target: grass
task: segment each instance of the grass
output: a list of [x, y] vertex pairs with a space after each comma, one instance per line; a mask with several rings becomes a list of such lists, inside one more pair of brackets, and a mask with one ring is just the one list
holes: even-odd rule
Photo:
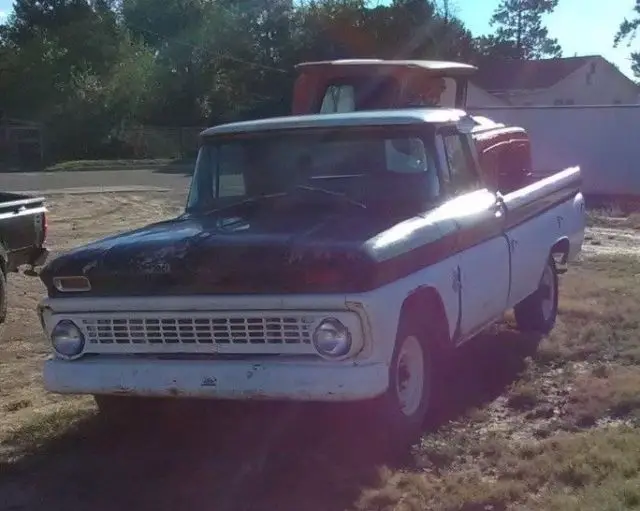
[[636, 230], [640, 230], [640, 213], [632, 211], [625, 211], [617, 206], [612, 206], [608, 208], [595, 208], [587, 210], [586, 220], [589, 227], [619, 228], [624, 228]]
[[600, 418], [619, 418], [640, 419], [640, 367], [636, 366], [629, 367], [610, 365], [602, 365], [587, 373], [582, 375], [577, 379], [569, 396], [569, 401], [567, 409], [568, 419], [576, 425], [595, 425]]
[[44, 447], [49, 447], [51, 440], [63, 438], [77, 433], [78, 425], [94, 413], [90, 408], [78, 406], [74, 403], [67, 406], [61, 406], [51, 411], [31, 415], [29, 420], [23, 423], [21, 427], [10, 432], [3, 440], [3, 447], [10, 452], [10, 456], [4, 459], [0, 459], [0, 468], [4, 466], [6, 471], [16, 460], [24, 459], [28, 455], [36, 457], [41, 453], [37, 452]]
[[103, 170], [111, 170], [135, 168], [177, 167], [187, 166], [191, 166], [193, 162], [191, 159], [186, 160], [178, 159], [114, 159], [112, 160], [75, 160], [62, 162], [49, 166], [44, 169], [45, 172], [78, 171]]
[[[599, 255], [595, 253], [571, 268], [561, 281], [560, 317], [551, 335], [539, 341], [514, 332], [511, 316], [494, 332], [463, 348], [452, 365], [450, 402], [454, 411], [425, 435], [405, 458], [376, 457], [377, 446], [366, 440], [366, 424], [349, 414], [350, 408], [334, 410], [321, 417], [303, 411], [240, 413], [232, 421], [228, 412], [219, 412], [207, 421], [179, 411], [163, 425], [142, 421], [140, 432], [106, 425], [97, 420], [88, 401], [65, 400], [45, 413], [31, 414], [3, 437], [0, 465], [23, 485], [25, 494], [34, 491], [41, 508], [79, 507], [158, 509], [271, 509], [317, 511], [335, 509], [362, 511], [479, 511], [524, 510], [613, 511], [640, 509], [640, 366], [640, 259], [627, 255]], [[17, 395], [7, 401], [6, 415], [25, 413], [29, 398]], [[100, 479], [87, 475], [101, 473]]]
[[356, 509], [384, 511], [424, 510], [461, 511], [517, 509], [522, 510], [623, 510], [640, 509], [640, 428], [640, 333], [640, 259], [628, 256], [595, 256], [587, 259], [562, 280], [561, 312], [556, 329], [545, 339], [501, 397], [423, 439], [413, 454], [413, 463], [401, 470], [380, 470], [378, 484], [365, 490], [356, 504]]
[[356, 505], [357, 509], [371, 511], [429, 510], [440, 511], [519, 509], [563, 510], [567, 509], [600, 511], [637, 508], [640, 501], [640, 431], [630, 428], [613, 428], [581, 432], [576, 434], [562, 433], [552, 438], [535, 443], [508, 443], [495, 438], [482, 441], [466, 442], [454, 464], [443, 470], [404, 471], [380, 470], [378, 487], [364, 492]]

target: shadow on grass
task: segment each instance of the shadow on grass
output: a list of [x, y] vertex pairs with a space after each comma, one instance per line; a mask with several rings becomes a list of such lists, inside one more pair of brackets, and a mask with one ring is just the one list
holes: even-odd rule
[[[381, 464], [393, 467], [407, 464], [407, 454], [390, 456], [380, 444], [372, 441], [366, 423], [353, 406], [341, 405], [210, 403], [180, 401], [161, 421], [148, 417], [127, 428], [110, 424], [93, 414], [79, 420], [70, 429], [27, 453], [17, 462], [0, 466], [4, 481], [0, 483], [0, 492], [6, 494], [9, 509], [138, 509], [168, 510], [182, 509], [314, 511], [351, 508], [360, 495], [361, 488], [377, 484]], [[442, 424], [491, 400], [504, 391], [524, 368], [524, 357], [530, 354], [529, 343], [510, 331], [486, 336], [460, 350], [452, 362], [446, 411], [441, 418]], [[17, 439], [26, 437], [19, 431]]]
[[541, 340], [541, 336], [520, 333], [501, 324], [500, 326], [478, 336], [464, 345], [454, 353], [451, 368], [448, 372], [448, 387], [443, 409], [432, 428], [436, 428], [460, 417], [475, 408], [480, 408], [494, 400], [516, 381], [527, 367], [526, 358], [534, 355]]

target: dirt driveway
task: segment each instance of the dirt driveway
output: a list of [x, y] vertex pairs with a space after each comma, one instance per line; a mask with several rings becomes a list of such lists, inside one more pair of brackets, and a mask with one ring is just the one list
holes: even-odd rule
[[[35, 311], [36, 304], [45, 291], [38, 278], [15, 274], [9, 276], [9, 316], [0, 345], [0, 360], [3, 369], [0, 373], [0, 409], [4, 415], [0, 423], [0, 431], [24, 422], [30, 415], [44, 411], [55, 405], [59, 400], [42, 392], [40, 384], [40, 370], [42, 361], [48, 352], [43, 341]], [[52, 195], [46, 199], [50, 214], [49, 245], [53, 253], [66, 250], [74, 246], [114, 233], [172, 216], [181, 210], [184, 192], [160, 193], [91, 194], [83, 195], [67, 194]]]
[[185, 190], [189, 184], [190, 176], [188, 172], [163, 172], [158, 169], [130, 169], [122, 171], [114, 170], [103, 171], [99, 170], [62, 172], [0, 173], [0, 189], [6, 191], [18, 191], [57, 190], [81, 187], [142, 186], [163, 188], [171, 190]]

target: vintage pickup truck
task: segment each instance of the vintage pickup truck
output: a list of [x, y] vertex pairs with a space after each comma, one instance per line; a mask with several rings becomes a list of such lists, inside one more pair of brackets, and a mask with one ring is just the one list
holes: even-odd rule
[[398, 438], [414, 439], [426, 415], [433, 412], [451, 375], [443, 374], [443, 357], [513, 309], [520, 329], [547, 334], [555, 324], [558, 300], [557, 262], [572, 261], [581, 250], [584, 231], [584, 202], [580, 189], [580, 168], [571, 168], [505, 193], [485, 182], [471, 134], [484, 127], [459, 108], [419, 108], [292, 116], [221, 125], [204, 131], [185, 211], [178, 217], [78, 247], [50, 261], [40, 274], [49, 294], [39, 305], [40, 320], [54, 350], [44, 369], [45, 388], [56, 393], [93, 394], [103, 412], [141, 414], [140, 405], [165, 404], [175, 397], [360, 402], [377, 417], [374, 423]]

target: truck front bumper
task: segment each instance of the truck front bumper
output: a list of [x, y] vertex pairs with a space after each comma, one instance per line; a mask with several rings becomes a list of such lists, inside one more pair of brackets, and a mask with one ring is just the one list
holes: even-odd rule
[[323, 361], [244, 361], [149, 360], [103, 357], [70, 361], [51, 359], [45, 362], [44, 373], [44, 384], [48, 391], [65, 394], [109, 394], [149, 396], [237, 399], [243, 400], [260, 399], [337, 402], [362, 400], [375, 397], [385, 392], [388, 385], [388, 369], [382, 362], [363, 365], [345, 364], [334, 365]]

